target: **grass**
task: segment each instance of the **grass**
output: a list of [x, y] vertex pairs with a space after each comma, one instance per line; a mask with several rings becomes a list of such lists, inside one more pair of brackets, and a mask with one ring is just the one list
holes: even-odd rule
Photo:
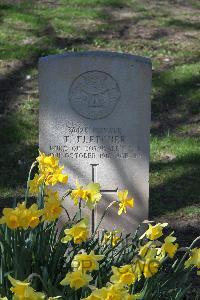
[[199, 124], [199, 80], [200, 74], [199, 51], [199, 1], [195, 0], [185, 2], [173, 1], [115, 0], [83, 0], [35, 1], [1, 1], [0, 8], [0, 64], [2, 79], [0, 114], [0, 162], [1, 166], [0, 187], [1, 198], [6, 199], [22, 195], [27, 174], [31, 162], [37, 154], [38, 142], [38, 106], [37, 61], [40, 56], [68, 51], [93, 50], [102, 50], [121, 51], [151, 57], [153, 64], [152, 117], [151, 144], [150, 185], [150, 209], [151, 217], [164, 216], [182, 216], [189, 218], [200, 216], [200, 198], [199, 194], [200, 176], [199, 171], [200, 167]]
[[184, 139], [174, 134], [168, 134], [167, 136], [159, 137], [153, 135], [151, 142], [151, 159], [150, 170], [151, 168], [150, 177], [150, 206], [151, 214], [155, 216], [171, 214], [184, 215], [190, 214], [191, 216], [192, 210], [195, 215], [200, 215], [200, 206], [199, 208], [200, 197], [198, 193], [199, 188], [200, 168], [199, 170], [200, 160], [200, 147], [198, 138], [185, 137]]

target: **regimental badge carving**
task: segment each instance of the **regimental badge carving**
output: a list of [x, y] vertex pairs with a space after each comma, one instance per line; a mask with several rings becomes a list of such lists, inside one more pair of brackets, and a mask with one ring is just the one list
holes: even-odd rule
[[69, 93], [69, 100], [72, 107], [78, 114], [86, 118], [91, 119], [99, 119], [104, 118], [111, 114], [115, 108], [120, 99], [120, 90], [118, 85], [114, 78], [108, 74], [104, 72], [100, 71], [88, 71], [78, 76], [73, 82], [70, 88]]

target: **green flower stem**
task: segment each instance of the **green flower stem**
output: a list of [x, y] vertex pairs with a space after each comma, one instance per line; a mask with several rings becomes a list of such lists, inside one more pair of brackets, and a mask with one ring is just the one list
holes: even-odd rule
[[31, 175], [31, 173], [33, 169], [37, 163], [37, 161], [35, 161], [31, 166], [30, 170], [29, 171], [27, 183], [25, 197], [25, 206], [27, 203], [29, 191], [29, 183]]
[[42, 209], [44, 206], [44, 195], [45, 197], [44, 193], [45, 183], [42, 183], [39, 188], [38, 204], [39, 209]]
[[115, 203], [117, 203], [117, 201], [115, 200], [113, 201], [108, 205], [103, 214], [99, 222], [98, 226], [97, 226], [95, 231], [94, 234], [94, 236], [97, 232], [97, 231], [101, 224], [103, 219], [105, 216], [110, 207]]
[[68, 210], [63, 206], [61, 206], [64, 210], [66, 213], [68, 217], [68, 220], [71, 221], [71, 220]]
[[46, 292], [48, 293], [48, 288], [44, 282], [42, 278], [39, 274], [35, 273], [33, 273], [29, 275], [27, 279], [28, 283], [29, 282], [33, 279], [32, 278], [36, 277], [39, 278]]
[[79, 200], [79, 209], [80, 221], [82, 217], [81, 206], [81, 200]]
[[[67, 192], [62, 196], [61, 201], [63, 202], [65, 198], [71, 194], [72, 190], [67, 190]], [[68, 220], [71, 221], [71, 220], [68, 210], [63, 206], [61, 206], [65, 211], [68, 217]]]
[[72, 193], [72, 190], [67, 190], [67, 192], [62, 196], [61, 201], [62, 201], [68, 196]]

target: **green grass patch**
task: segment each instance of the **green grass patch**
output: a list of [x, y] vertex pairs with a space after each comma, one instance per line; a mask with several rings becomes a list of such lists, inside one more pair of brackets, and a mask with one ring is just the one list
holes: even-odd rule
[[[200, 104], [199, 99], [199, 77], [200, 73], [198, 29], [199, 2], [195, 0], [191, 1], [185, 7], [179, 0], [176, 5], [172, 5], [170, 1], [161, 2], [157, 1], [151, 2], [135, 0], [61, 0], [59, 1], [21, 1], [17, 4], [0, 4], [0, 60], [5, 61], [34, 61], [41, 56], [69, 51], [96, 50], [106, 50], [131, 53], [151, 57], [153, 64], [152, 117], [153, 123], [151, 143], [150, 198], [150, 210], [151, 216], [157, 216], [169, 214], [198, 215], [200, 207], [199, 188], [199, 175], [200, 153], [198, 136], [199, 130], [198, 117]], [[3, 176], [0, 177], [0, 192], [3, 197], [13, 197], [22, 193], [28, 170], [32, 161], [37, 154], [38, 140], [38, 99], [26, 101], [22, 92], [18, 99], [15, 94], [17, 90], [13, 89], [12, 101], [19, 103], [8, 111], [5, 120], [0, 125], [1, 129], [0, 138], [2, 147], [0, 149], [0, 160]], [[24, 76], [30, 73], [30, 68], [24, 66], [21, 72], [11, 68], [7, 72], [10, 77], [15, 76], [18, 88], [26, 84], [23, 80], [18, 82], [19, 75]], [[38, 86], [34, 81], [34, 90]], [[33, 88], [30, 83], [30, 92]]]
[[1, 124], [0, 129], [0, 139], [3, 146], [0, 149], [0, 159], [1, 171], [4, 176], [0, 176], [0, 191], [1, 197], [9, 197], [18, 196], [22, 192], [27, 179], [28, 171], [32, 162], [35, 158], [37, 154], [38, 142], [38, 117], [37, 119], [38, 111], [38, 101], [34, 100], [26, 100], [19, 106], [16, 112], [14, 112], [7, 116], [6, 120]]
[[200, 63], [193, 64], [187, 64], [175, 67], [169, 71], [163, 72], [153, 77], [153, 89], [152, 110], [155, 115], [163, 114], [164, 111], [168, 111], [172, 110], [177, 112], [176, 113], [180, 115], [181, 119], [189, 119], [193, 114], [197, 114], [200, 112], [199, 99], [199, 87], [198, 83], [200, 78]]
[[96, 7], [108, 6], [115, 7], [122, 7], [127, 4], [127, 1], [123, 0], [83, 0], [62, 0], [61, 3], [63, 3], [65, 5], [79, 6], [84, 7]]
[[150, 211], [153, 216], [159, 216], [165, 214], [169, 214], [191, 213], [194, 207], [197, 212], [200, 199], [199, 191], [200, 179], [200, 148], [199, 139], [189, 137], [184, 139], [175, 135], [171, 135], [164, 137], [152, 137], [151, 144], [150, 187]]

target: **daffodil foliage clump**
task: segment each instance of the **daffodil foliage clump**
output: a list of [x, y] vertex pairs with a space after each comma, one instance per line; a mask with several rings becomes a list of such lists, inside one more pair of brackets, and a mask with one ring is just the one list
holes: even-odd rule
[[[67, 187], [68, 177], [63, 171], [64, 167], [60, 166], [57, 158], [40, 153], [30, 170], [24, 202], [18, 204], [12, 208], [4, 208], [0, 221], [0, 294], [3, 299], [26, 300], [55, 299], [116, 300], [142, 299], [146, 300], [183, 299], [190, 285], [190, 275], [194, 272], [200, 272], [200, 249], [196, 247], [197, 238], [190, 247], [180, 248], [172, 231], [167, 233], [167, 223], [161, 223], [155, 224], [151, 222], [141, 225], [149, 227], [143, 230], [144, 234], [140, 236], [138, 231], [124, 236], [117, 229], [111, 232], [104, 230], [100, 230], [102, 220], [112, 205], [118, 210], [118, 217], [125, 217], [126, 209], [134, 209], [134, 199], [128, 196], [128, 190], [119, 191], [117, 199], [109, 204], [102, 216], [100, 222], [96, 228], [91, 228], [87, 217], [83, 215], [83, 207], [87, 207], [92, 211], [102, 198], [100, 187], [99, 183], [89, 183], [86, 187], [76, 182], [73, 190]], [[64, 198], [78, 208], [76, 213], [73, 217], [63, 206]], [[56, 191], [56, 184], [62, 184], [66, 191], [62, 196]], [[61, 214], [65, 215], [65, 222], [58, 227], [58, 219]], [[30, 203], [29, 196], [36, 195], [37, 203]], [[37, 169], [37, 171], [33, 177], [33, 171]]]

